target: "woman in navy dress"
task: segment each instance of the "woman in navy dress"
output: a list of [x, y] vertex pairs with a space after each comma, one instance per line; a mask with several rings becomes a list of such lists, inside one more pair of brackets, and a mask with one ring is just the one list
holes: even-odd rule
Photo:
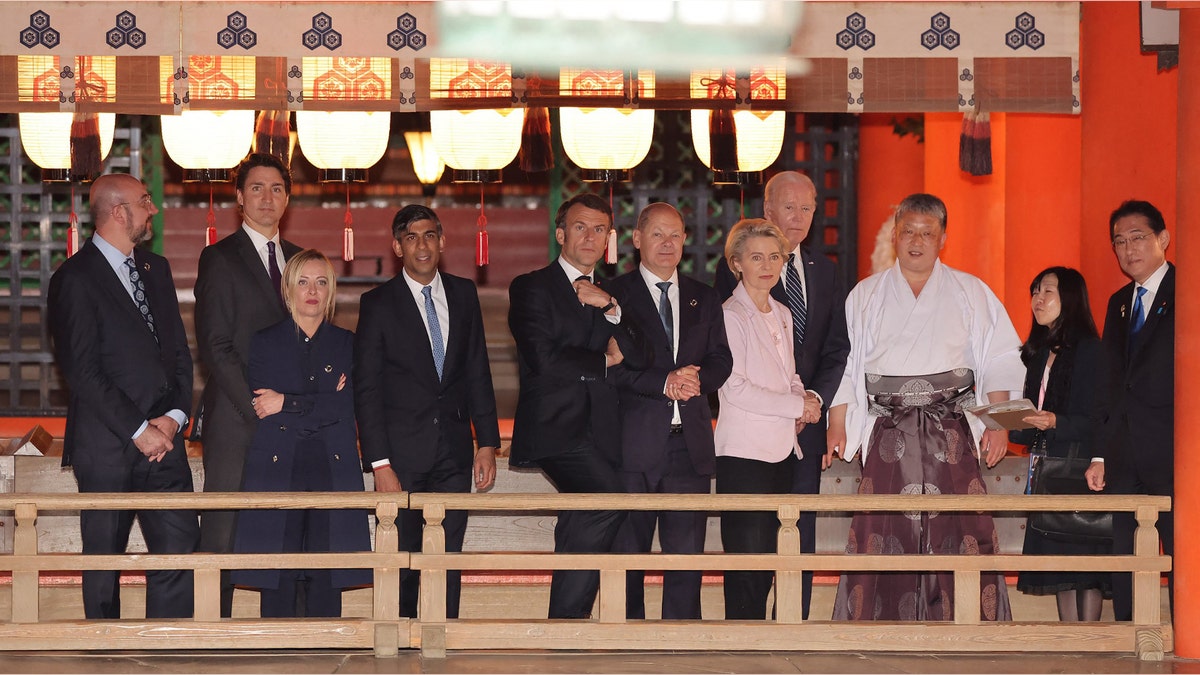
[[[1035, 428], [1009, 432], [1011, 442], [1031, 446], [1044, 440], [1046, 455], [1067, 456], [1071, 444], [1079, 442], [1083, 457], [1095, 456], [1095, 433], [1103, 407], [1100, 393], [1107, 391], [1106, 362], [1089, 305], [1086, 284], [1079, 271], [1064, 267], [1050, 267], [1036, 276], [1030, 287], [1033, 322], [1029, 337], [1022, 347], [1021, 356], [1028, 369], [1023, 394], [1037, 405], [1039, 412], [1024, 419]], [[1056, 594], [1059, 618], [1063, 621], [1099, 621], [1104, 594], [1110, 593], [1110, 573], [1075, 572], [1067, 571], [1021, 572], [1018, 577], [1017, 590], [1034, 595]], [[1071, 554], [1094, 555], [1111, 553], [1111, 545], [1062, 541], [1026, 528], [1023, 555]]]
[[[363, 473], [357, 447], [352, 388], [353, 334], [330, 323], [334, 312], [336, 281], [331, 262], [320, 252], [309, 248], [291, 257], [282, 274], [283, 295], [290, 317], [255, 334], [249, 348], [248, 378], [259, 422], [245, 460], [244, 491], [364, 491]], [[238, 516], [234, 550], [238, 552], [278, 553], [370, 550], [368, 522], [365, 510], [258, 510], [242, 510]], [[233, 571], [234, 584], [261, 589], [261, 617], [337, 616], [341, 614], [341, 589], [371, 583], [371, 571], [366, 569], [263, 569]]]

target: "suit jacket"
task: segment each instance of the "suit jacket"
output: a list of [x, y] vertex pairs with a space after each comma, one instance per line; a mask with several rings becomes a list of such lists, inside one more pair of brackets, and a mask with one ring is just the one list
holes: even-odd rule
[[1110, 367], [1111, 398], [1108, 418], [1103, 435], [1106, 480], [1111, 483], [1136, 477], [1158, 494], [1173, 494], [1174, 417], [1175, 266], [1168, 262], [1169, 267], [1148, 311], [1145, 323], [1131, 341], [1129, 333], [1134, 286], [1131, 282], [1112, 295], [1108, 303], [1102, 340], [1107, 348]]
[[[175, 409], [190, 413], [192, 393], [192, 361], [183, 327], [170, 268], [167, 259], [136, 247], [133, 256], [146, 286], [147, 301], [155, 321], [157, 343], [125, 287], [91, 239], [76, 254], [65, 261], [51, 278], [48, 295], [49, 322], [57, 360], [70, 390], [62, 465], [93, 463], [131, 463], [142, 456], [131, 439], [143, 422]], [[182, 435], [177, 433], [171, 459], [185, 462]]]
[[[248, 353], [248, 379], [250, 388], [269, 388], [286, 396], [281, 411], [258, 421], [250, 447], [246, 453], [244, 490], [270, 492], [303, 489], [294, 483], [294, 461], [298, 452], [310, 452], [324, 457], [324, 473], [331, 491], [363, 492], [364, 485], [356, 440], [352, 372], [354, 334], [325, 321], [311, 339], [303, 335], [290, 317], [254, 335]], [[238, 513], [234, 552], [282, 553], [287, 511], [254, 509]], [[310, 550], [345, 551], [371, 550], [367, 513], [362, 509], [329, 510], [329, 524], [326, 541], [309, 541]], [[260, 588], [278, 588], [280, 575], [279, 569], [232, 570], [232, 582]], [[364, 569], [335, 569], [331, 571], [333, 587], [343, 588], [372, 582], [372, 573]], [[348, 380], [340, 392], [336, 386], [344, 374]]]
[[[797, 374], [791, 352], [785, 349], [782, 356], [773, 336], [762, 319], [775, 320], [759, 311], [743, 286], [739, 284], [723, 306], [726, 329], [733, 360], [732, 372], [719, 392], [721, 408], [715, 432], [716, 451], [719, 456], [729, 456], [778, 463], [792, 453], [796, 446], [795, 421], [804, 413], [805, 385]], [[786, 305], [772, 299], [773, 310], [781, 320], [782, 330], [788, 335], [792, 330], [792, 317]]]
[[[1072, 442], [1081, 443], [1081, 457], [1094, 457], [1099, 450], [1097, 433], [1104, 416], [1104, 404], [1109, 386], [1106, 349], [1098, 338], [1086, 337], [1075, 346], [1070, 378], [1066, 383], [1065, 405], [1051, 405], [1050, 401], [1063, 395], [1057, 391], [1059, 381], [1052, 376], [1046, 391], [1047, 404], [1042, 408], [1056, 414], [1056, 427], [1039, 433], [1037, 429], [1022, 429], [1009, 432], [1011, 442], [1031, 446], [1039, 435], [1046, 439], [1046, 454], [1066, 457]], [[1050, 352], [1045, 348], [1028, 363], [1023, 396], [1037, 404], [1042, 378]], [[1061, 361], [1056, 359], [1055, 368], [1060, 367]]]
[[[824, 416], [840, 385], [850, 348], [845, 315], [846, 290], [837, 273], [836, 265], [824, 255], [814, 254], [802, 245], [801, 252], [806, 291], [807, 313], [804, 344], [793, 344], [796, 373], [800, 376], [806, 388], [818, 392], [823, 402], [821, 420], [806, 425], [799, 435], [799, 443], [804, 450], [812, 455], [825, 453], [827, 422]], [[714, 286], [723, 301], [729, 298], [738, 282], [723, 257], [718, 264]], [[787, 297], [781, 280], [772, 290], [772, 297], [787, 307]]]
[[[203, 250], [200, 257], [195, 290], [195, 329], [200, 358], [208, 374], [201, 400], [200, 424], [204, 445], [205, 491], [240, 491], [245, 452], [258, 421], [250, 403], [251, 391], [246, 378], [249, 342], [255, 333], [288, 317], [280, 302], [268, 274], [244, 229], [240, 225], [235, 232]], [[296, 245], [282, 240], [281, 245], [285, 260], [301, 250]]]
[[442, 379], [438, 379], [428, 332], [422, 318], [424, 307], [419, 308], [402, 274], [362, 295], [355, 345], [354, 393], [364, 464], [388, 458], [396, 472], [424, 473], [430, 470], [441, 452], [449, 451], [451, 460], [466, 471], [472, 466], [475, 444], [472, 435], [472, 424], [479, 446], [499, 447], [500, 441], [495, 400], [480, 305], [475, 285], [467, 279], [440, 273], [450, 315]]
[[611, 369], [610, 378], [618, 384], [622, 435], [622, 468], [627, 471], [646, 472], [663, 464], [673, 413], [673, 401], [664, 395], [664, 386], [669, 373], [677, 367], [694, 364], [700, 366], [701, 395], [679, 403], [681, 424], [693, 467], [699, 475], [712, 475], [715, 469], [712, 415], [708, 395], [718, 390], [729, 375], [732, 365], [721, 306], [713, 289], [687, 276], [678, 275], [679, 306], [673, 308], [678, 317], [678, 354], [674, 354], [650, 290], [638, 268], [613, 280], [609, 286], [610, 292], [617, 297], [623, 312], [644, 328], [647, 341], [653, 350], [653, 366], [641, 371], [632, 370], [620, 364]]
[[582, 305], [557, 259], [546, 267], [517, 277], [510, 285], [509, 325], [518, 350], [520, 392], [514, 423], [511, 460], [514, 465], [532, 465], [536, 460], [574, 449], [589, 437], [599, 453], [614, 466], [619, 466], [621, 457], [617, 390], [610, 379], [604, 356], [609, 338], [615, 338], [623, 354], [626, 367], [640, 371], [652, 365], [652, 352], [637, 321], [622, 310], [622, 321], [612, 325], [596, 307]]

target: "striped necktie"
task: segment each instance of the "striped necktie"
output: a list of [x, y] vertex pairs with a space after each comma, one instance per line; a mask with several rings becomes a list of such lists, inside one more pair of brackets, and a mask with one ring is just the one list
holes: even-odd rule
[[805, 298], [799, 275], [795, 266], [795, 253], [791, 253], [788, 258], [786, 269], [785, 289], [793, 320], [793, 331], [796, 344], [804, 344], [807, 311]]

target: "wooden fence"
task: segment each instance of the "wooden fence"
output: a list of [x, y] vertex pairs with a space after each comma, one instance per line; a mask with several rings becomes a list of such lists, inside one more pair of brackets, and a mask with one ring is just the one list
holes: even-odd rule
[[[1144, 660], [1157, 660], [1173, 648], [1172, 625], [1160, 617], [1160, 574], [1170, 569], [1171, 559], [1160, 554], [1155, 520], [1172, 506], [1168, 497], [1090, 495], [1065, 497], [1010, 495], [759, 495], [467, 494], [352, 493], [52, 494], [0, 494], [0, 510], [15, 513], [14, 553], [0, 556], [0, 569], [12, 572], [12, 617], [0, 626], [0, 650], [209, 649], [327, 648], [373, 649], [378, 656], [394, 655], [400, 648], [420, 648], [425, 656], [438, 657], [449, 649], [736, 650], [980, 652], [1135, 652]], [[36, 521], [40, 513], [97, 509], [232, 509], [364, 508], [377, 517], [375, 552], [308, 554], [153, 554], [92, 555], [39, 552]], [[945, 512], [1102, 511], [1133, 512], [1138, 523], [1134, 555], [1094, 556], [801, 554], [796, 523], [800, 512], [915, 511]], [[604, 510], [774, 511], [780, 520], [777, 554], [563, 554], [501, 551], [446, 553], [442, 521], [448, 509], [464, 509], [475, 513]], [[1133, 572], [1134, 610], [1132, 623], [981, 622], [979, 584], [981, 572], [1064, 570]], [[187, 620], [39, 621], [38, 595], [40, 571], [187, 569], [195, 570], [195, 617]], [[220, 619], [218, 606], [219, 570], [235, 568], [374, 568], [373, 606], [370, 618], [308, 619]], [[801, 572], [806, 571], [950, 571], [955, 582], [953, 623], [801, 621]], [[777, 617], [767, 621], [669, 621], [625, 619], [625, 570], [774, 570]], [[445, 592], [446, 570], [601, 570], [596, 620], [446, 619]], [[426, 522], [421, 553], [398, 552], [395, 518], [400, 508], [422, 509]], [[423, 570], [417, 620], [399, 618], [399, 573], [404, 567]]]

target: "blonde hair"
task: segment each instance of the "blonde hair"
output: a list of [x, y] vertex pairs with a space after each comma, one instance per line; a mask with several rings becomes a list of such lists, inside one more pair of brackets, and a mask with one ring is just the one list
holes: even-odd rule
[[780, 253], [786, 255], [790, 250], [791, 245], [785, 234], [773, 223], [765, 219], [743, 219], [734, 224], [727, 237], [725, 247], [725, 257], [730, 269], [740, 278], [740, 274], [736, 272], [733, 262], [743, 254], [748, 240], [757, 237], [764, 237], [774, 239], [779, 246]]
[[295, 304], [293, 296], [300, 277], [302, 268], [309, 262], [316, 260], [323, 263], [328, 280], [328, 288], [329, 292], [324, 310], [325, 320], [332, 320], [334, 315], [336, 300], [336, 276], [331, 261], [322, 253], [315, 249], [304, 249], [293, 256], [288, 260], [282, 273], [282, 292], [286, 308], [293, 317], [295, 316]]

